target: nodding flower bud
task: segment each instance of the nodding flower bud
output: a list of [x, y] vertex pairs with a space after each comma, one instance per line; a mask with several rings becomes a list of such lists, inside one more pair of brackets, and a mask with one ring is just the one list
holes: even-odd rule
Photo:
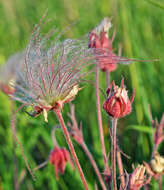
[[131, 114], [130, 113], [132, 109], [131, 105], [134, 99], [134, 90], [132, 95], [131, 100], [129, 100], [128, 93], [124, 85], [124, 79], [122, 79], [121, 83], [121, 87], [116, 86], [114, 82], [114, 80], [112, 84], [111, 84], [107, 90], [107, 94], [108, 96], [106, 101], [104, 102], [103, 107], [106, 112], [111, 116], [114, 118], [120, 118], [125, 116], [129, 114]]
[[116, 59], [117, 56], [113, 53], [112, 40], [109, 39], [108, 35], [108, 31], [112, 26], [110, 19], [105, 18], [95, 29], [90, 32], [89, 39], [89, 48], [101, 49], [101, 53], [102, 51], [104, 55], [97, 58], [98, 62], [99, 62], [99, 66], [102, 71], [106, 71], [110, 72], [114, 71], [117, 67], [116, 63], [118, 62], [118, 58]]
[[64, 174], [65, 169], [66, 165], [67, 162], [69, 162], [74, 170], [74, 166], [72, 161], [70, 157], [69, 151], [68, 151], [64, 148], [56, 147], [51, 151], [50, 156], [50, 158], [49, 159], [51, 164], [53, 164], [55, 168], [56, 177], [58, 180], [58, 172], [62, 174]]

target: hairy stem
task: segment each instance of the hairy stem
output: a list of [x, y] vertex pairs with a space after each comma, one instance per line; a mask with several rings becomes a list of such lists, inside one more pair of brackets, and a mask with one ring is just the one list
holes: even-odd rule
[[109, 87], [110, 83], [110, 72], [106, 71], [105, 74], [106, 78], [106, 82], [107, 88]]
[[100, 140], [101, 144], [102, 152], [104, 160], [104, 165], [106, 165], [107, 161], [106, 148], [105, 150], [104, 136], [102, 124], [102, 120], [101, 111], [100, 103], [99, 88], [99, 68], [97, 64], [95, 67], [95, 72], [96, 88], [96, 99], [97, 113], [98, 123], [100, 136]]
[[103, 190], [106, 190], [107, 189], [101, 175], [97, 165], [93, 157], [85, 143], [83, 142], [81, 145], [83, 149], [88, 157], [93, 167], [98, 178]]
[[113, 186], [113, 190], [117, 190], [116, 174], [116, 135], [117, 123], [117, 119], [113, 118], [112, 121], [112, 149], [111, 147], [112, 151], [112, 161], [111, 159], [112, 167], [112, 178]]
[[124, 173], [122, 161], [121, 154], [119, 147], [117, 145], [117, 150], [116, 155], [117, 153], [117, 159], [118, 167], [120, 175], [121, 183], [121, 189], [124, 189], [126, 184], [125, 181]]
[[82, 170], [79, 162], [75, 151], [73, 145], [68, 131], [66, 127], [61, 113], [59, 109], [55, 109], [57, 110], [54, 110], [60, 123], [65, 137], [70, 150], [74, 159], [75, 163], [77, 167], [82, 181], [84, 186], [85, 190], [89, 190], [87, 183]]

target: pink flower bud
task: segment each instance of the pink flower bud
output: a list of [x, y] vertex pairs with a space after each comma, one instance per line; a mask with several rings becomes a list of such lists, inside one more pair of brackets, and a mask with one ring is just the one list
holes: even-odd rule
[[58, 172], [61, 172], [59, 173], [64, 174], [65, 169], [66, 165], [67, 162], [69, 162], [74, 170], [74, 166], [70, 157], [69, 150], [68, 152], [65, 148], [55, 147], [50, 154], [50, 163], [54, 165], [55, 169], [56, 177], [58, 180]]
[[146, 170], [145, 166], [141, 165], [138, 165], [138, 166], [133, 172], [130, 176], [129, 185], [129, 190], [139, 190], [145, 185], [149, 183], [151, 179], [151, 177], [148, 177], [146, 174]]
[[114, 82], [109, 87], [107, 90], [108, 99], [104, 102], [103, 107], [106, 112], [111, 116], [115, 118], [120, 118], [125, 116], [129, 114], [130, 114], [131, 110], [132, 110], [131, 105], [133, 101], [134, 97], [134, 90], [133, 93], [131, 100], [129, 100], [128, 93], [128, 92], [124, 86], [124, 79], [122, 79], [121, 83], [121, 87], [116, 86]]
[[[94, 30], [90, 32], [89, 39], [89, 48], [93, 48], [100, 49], [101, 47], [101, 52], [103, 56], [98, 56], [97, 60], [98, 60], [100, 67], [100, 68], [102, 71], [106, 71], [110, 72], [114, 71], [117, 67], [116, 63], [118, 62], [118, 59], [116, 59], [117, 56], [113, 53], [112, 40], [109, 39], [108, 35], [108, 31], [111, 26], [111, 24], [110, 20], [106, 19], [104, 19], [100, 24], [99, 26], [94, 29]], [[110, 23], [110, 27], [108, 26]], [[106, 27], [107, 26], [109, 27]]]

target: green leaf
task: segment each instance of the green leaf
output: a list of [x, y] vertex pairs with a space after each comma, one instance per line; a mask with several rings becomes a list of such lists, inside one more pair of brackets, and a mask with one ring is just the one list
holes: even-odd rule
[[147, 133], [152, 134], [154, 129], [150, 126], [134, 125], [130, 125], [125, 129], [128, 130], [138, 130], [136, 131]]
[[156, 0], [155, 1], [153, 0], [145, 0], [157, 7], [164, 9], [164, 3], [160, 2]]

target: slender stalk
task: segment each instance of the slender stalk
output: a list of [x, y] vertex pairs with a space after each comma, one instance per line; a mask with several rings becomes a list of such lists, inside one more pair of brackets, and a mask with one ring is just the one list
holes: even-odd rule
[[99, 68], [97, 64], [95, 67], [95, 72], [96, 88], [96, 99], [97, 113], [98, 123], [100, 136], [100, 140], [101, 144], [102, 152], [104, 160], [104, 165], [106, 165], [107, 161], [106, 148], [105, 150], [104, 136], [102, 124], [102, 119], [101, 112], [100, 103], [99, 88]]
[[107, 88], [109, 87], [110, 83], [110, 72], [106, 71], [105, 74], [106, 78], [106, 82]]
[[22, 170], [20, 174], [20, 176], [18, 180], [18, 190], [20, 189], [21, 183], [22, 185], [24, 178], [25, 180], [26, 175], [26, 171], [24, 170]]
[[33, 179], [34, 181], [35, 179], [35, 177], [29, 165], [23, 150], [22, 144], [21, 143], [17, 137], [15, 129], [15, 125], [16, 113], [13, 113], [11, 117], [11, 125], [13, 136], [16, 142], [17, 143], [18, 143], [22, 156], [25, 162], [25, 164], [27, 168]]
[[[92, 165], [98, 178], [103, 190], [107, 190], [107, 189], [101, 175], [97, 165], [93, 157], [84, 141], [83, 136], [82, 127], [82, 123], [81, 123], [79, 128], [78, 125], [75, 114], [75, 109], [74, 105], [70, 103], [70, 113], [68, 115], [70, 118], [72, 122], [72, 126], [71, 124], [68, 124], [70, 128], [72, 128], [73, 133], [74, 131], [74, 135], [73, 137], [76, 142], [81, 146], [88, 157], [90, 161], [90, 162]], [[78, 139], [76, 138], [77, 136], [78, 138]]]
[[59, 146], [56, 140], [55, 134], [56, 126], [52, 128], [54, 129], [51, 130], [51, 136], [54, 148], [55, 147], [59, 147]]
[[75, 163], [77, 167], [82, 181], [84, 186], [85, 190], [89, 190], [87, 183], [82, 170], [79, 162], [75, 151], [73, 145], [68, 131], [66, 127], [61, 113], [59, 109], [55, 109], [57, 110], [54, 110], [60, 123], [63, 130], [63, 132], [64, 134], [68, 145], [74, 159]]
[[88, 157], [90, 161], [90, 162], [92, 165], [98, 178], [103, 190], [107, 190], [107, 189], [101, 175], [98, 168], [96, 163], [93, 157], [85, 143], [83, 142], [81, 145], [83, 149]]
[[112, 161], [111, 159], [112, 167], [112, 178], [113, 186], [113, 190], [117, 190], [116, 174], [116, 135], [117, 123], [117, 119], [113, 118], [112, 121], [112, 149], [111, 147], [112, 151]]
[[48, 161], [47, 160], [45, 161], [34, 168], [33, 171], [40, 170], [38, 169], [42, 168], [47, 165]]
[[14, 104], [13, 100], [10, 99], [11, 116], [10, 120], [11, 124], [12, 135], [13, 149], [14, 164], [14, 189], [17, 190], [18, 190], [18, 181], [17, 183], [18, 175], [17, 160], [15, 151], [16, 147], [15, 140], [14, 142], [15, 131], [15, 127], [16, 123], [14, 118], [14, 120], [12, 123], [12, 119], [14, 116]]
[[149, 186], [147, 185], [145, 185], [144, 188], [144, 190], [149, 190]]
[[159, 190], [160, 190], [164, 189], [162, 187], [162, 174], [159, 178], [158, 182], [159, 188]]
[[119, 147], [117, 145], [117, 150], [116, 155], [117, 153], [117, 159], [118, 167], [120, 175], [121, 183], [121, 189], [124, 189], [126, 184], [125, 181], [124, 173], [122, 161], [121, 154]]

